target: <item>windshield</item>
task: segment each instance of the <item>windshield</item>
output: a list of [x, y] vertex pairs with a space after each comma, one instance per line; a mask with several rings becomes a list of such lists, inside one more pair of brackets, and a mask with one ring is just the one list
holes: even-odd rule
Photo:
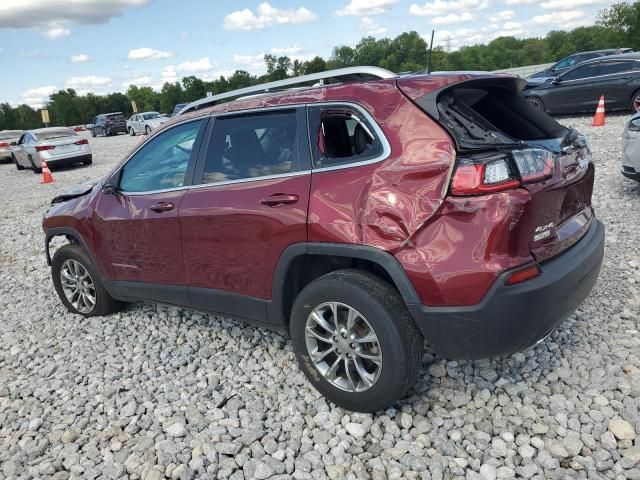
[[77, 136], [77, 134], [71, 130], [67, 129], [60, 129], [56, 130], [53, 130], [40, 132], [36, 133], [38, 141], [45, 140], [49, 140], [74, 136]]
[[4, 132], [0, 132], [0, 140], [5, 140], [18, 138], [22, 135], [22, 131], [6, 131]]
[[160, 118], [163, 118], [163, 115], [162, 115], [157, 112], [151, 112], [142, 114], [143, 120], [148, 120]]

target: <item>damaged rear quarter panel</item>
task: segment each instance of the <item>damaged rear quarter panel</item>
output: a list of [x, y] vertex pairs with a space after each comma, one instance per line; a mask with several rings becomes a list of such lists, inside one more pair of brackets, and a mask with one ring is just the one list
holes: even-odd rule
[[[391, 147], [391, 154], [387, 159], [377, 163], [324, 172], [314, 172], [312, 178], [309, 213], [309, 240], [368, 245], [394, 253], [412, 242], [412, 237], [434, 214], [441, 206], [447, 190], [450, 173], [455, 159], [454, 147], [447, 133], [429, 118], [399, 92], [394, 82], [376, 84], [370, 92], [360, 92], [359, 99], [354, 101], [369, 111], [383, 131]], [[367, 103], [367, 93], [372, 101]]]

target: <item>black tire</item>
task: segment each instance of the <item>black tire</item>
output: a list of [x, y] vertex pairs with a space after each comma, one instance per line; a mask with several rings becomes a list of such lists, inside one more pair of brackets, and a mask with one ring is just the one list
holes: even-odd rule
[[[104, 287], [99, 274], [82, 247], [76, 243], [72, 243], [63, 246], [56, 251], [52, 259], [51, 272], [55, 289], [62, 302], [71, 313], [79, 314], [87, 317], [105, 315], [117, 312], [122, 309], [123, 303], [112, 298]], [[83, 313], [76, 309], [69, 301], [64, 293], [61, 280], [61, 271], [63, 263], [69, 259], [79, 262], [88, 271], [92, 281], [95, 286], [96, 300], [93, 310]]]
[[97, 137], [97, 135], [95, 129], [91, 129], [91, 133], [92, 137], [95, 137], [93, 138]]
[[152, 130], [151, 129], [149, 126], [146, 126], [145, 129], [145, 133], [148, 137], [150, 135]]
[[631, 98], [630, 105], [630, 109], [632, 113], [640, 113], [640, 90], [636, 90], [638, 91], [634, 92]]
[[104, 136], [108, 137], [112, 135], [111, 131], [109, 129], [105, 129], [107, 130], [104, 130]]
[[132, 127], [129, 127], [129, 132], [130, 136], [135, 136], [135, 133]]
[[89, 157], [89, 158], [83, 161], [83, 164], [88, 166], [92, 164], [92, 157]]
[[[290, 330], [292, 345], [300, 366], [309, 381], [322, 395], [339, 406], [351, 411], [374, 412], [387, 408], [406, 395], [419, 376], [424, 345], [422, 334], [415, 324], [402, 298], [395, 289], [374, 275], [354, 270], [340, 270], [320, 277], [305, 287], [295, 300], [291, 313]], [[306, 322], [312, 312], [325, 302], [340, 302], [353, 308], [363, 316], [377, 335], [382, 355], [382, 367], [377, 380], [369, 389], [361, 392], [350, 392], [340, 388], [327, 381], [313, 363], [306, 342]]]
[[526, 100], [533, 106], [544, 113], [546, 110], [544, 103], [541, 98], [534, 96], [529, 96], [531, 97], [526, 97]]
[[24, 170], [25, 167], [24, 167], [17, 162], [17, 160], [13, 154], [12, 153], [12, 158], [13, 162], [18, 170], [20, 171]]
[[40, 174], [42, 173], [42, 169], [41, 167], [37, 167], [33, 161], [33, 157], [29, 156], [29, 160], [31, 164], [33, 173], [36, 174]]

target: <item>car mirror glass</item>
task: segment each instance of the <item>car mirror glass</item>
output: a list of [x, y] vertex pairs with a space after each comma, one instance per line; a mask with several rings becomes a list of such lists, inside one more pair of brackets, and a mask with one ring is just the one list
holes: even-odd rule
[[9, 144], [12, 146], [17, 146], [17, 142], [14, 141]]

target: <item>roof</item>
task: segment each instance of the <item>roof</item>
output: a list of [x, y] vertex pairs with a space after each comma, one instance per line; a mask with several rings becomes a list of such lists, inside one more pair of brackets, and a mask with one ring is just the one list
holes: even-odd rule
[[592, 63], [603, 61], [608, 61], [621, 59], [624, 60], [640, 60], [640, 52], [631, 52], [629, 53], [625, 53], [613, 55], [609, 55], [604, 57], [599, 57], [582, 62], [578, 64], [574, 67], [581, 66]]

